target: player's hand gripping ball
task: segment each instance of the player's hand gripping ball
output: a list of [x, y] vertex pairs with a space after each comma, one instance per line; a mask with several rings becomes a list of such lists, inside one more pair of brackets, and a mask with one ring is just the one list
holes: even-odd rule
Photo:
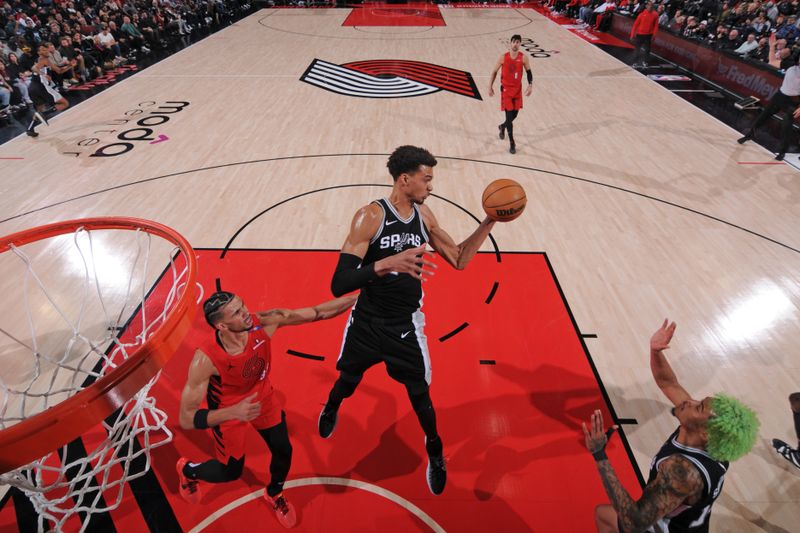
[[515, 181], [510, 179], [497, 179], [489, 184], [484, 191], [482, 197], [482, 202], [483, 208], [487, 215], [493, 220], [503, 222], [514, 220], [524, 211], [527, 201], [525, 192], [521, 185]]

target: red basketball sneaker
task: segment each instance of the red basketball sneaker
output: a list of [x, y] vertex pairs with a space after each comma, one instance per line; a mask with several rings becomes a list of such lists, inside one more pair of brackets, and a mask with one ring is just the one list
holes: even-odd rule
[[186, 477], [183, 472], [185, 465], [189, 462], [187, 458], [180, 458], [176, 465], [176, 467], [179, 477], [179, 492], [182, 498], [187, 502], [191, 504], [198, 504], [202, 497], [198, 480], [193, 480]]
[[284, 528], [291, 528], [295, 526], [297, 522], [297, 516], [293, 505], [287, 501], [283, 493], [280, 493], [274, 497], [270, 497], [267, 493], [265, 488], [264, 497], [265, 500], [274, 511], [278, 521]]

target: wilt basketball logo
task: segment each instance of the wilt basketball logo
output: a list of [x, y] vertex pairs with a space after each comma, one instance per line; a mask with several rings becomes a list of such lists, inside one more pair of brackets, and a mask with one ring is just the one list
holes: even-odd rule
[[329, 91], [348, 96], [370, 98], [405, 98], [425, 95], [444, 90], [472, 98], [483, 100], [470, 73], [424, 62], [400, 60], [373, 60], [352, 62], [339, 65], [321, 60], [315, 59], [301, 77], [300, 80]]

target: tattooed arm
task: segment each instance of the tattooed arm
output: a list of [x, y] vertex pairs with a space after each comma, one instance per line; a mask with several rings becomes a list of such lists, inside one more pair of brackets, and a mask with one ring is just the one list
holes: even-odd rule
[[600, 411], [594, 411], [591, 422], [592, 428], [590, 432], [583, 424], [587, 447], [594, 456], [606, 492], [625, 532], [638, 532], [643, 531], [684, 503], [692, 503], [698, 500], [705, 488], [699, 472], [688, 459], [678, 455], [667, 458], [660, 465], [656, 478], [646, 486], [640, 499], [636, 502], [622, 485], [611, 464], [605, 456], [604, 450], [607, 440]]
[[674, 456], [665, 460], [661, 465], [656, 479], [645, 487], [642, 497], [635, 502], [620, 482], [608, 459], [597, 462], [597, 466], [606, 491], [625, 531], [630, 532], [643, 531], [688, 500], [694, 502], [703, 492], [703, 484], [700, 474], [690, 461], [681, 456]]
[[264, 328], [264, 330], [270, 337], [280, 327], [293, 325], [297, 325], [332, 318], [342, 313], [353, 306], [357, 298], [357, 295], [351, 295], [322, 303], [312, 307], [293, 309], [276, 309], [256, 313], [259, 321]]

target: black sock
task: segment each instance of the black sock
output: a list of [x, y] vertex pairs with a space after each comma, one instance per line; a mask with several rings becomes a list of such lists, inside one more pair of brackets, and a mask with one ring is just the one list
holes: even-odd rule
[[412, 406], [416, 413], [420, 424], [426, 436], [426, 449], [429, 455], [438, 456], [442, 454], [442, 443], [437, 431], [435, 411], [432, 404], [428, 389], [422, 393], [412, 395], [409, 391], [409, 396]]
[[244, 465], [244, 457], [237, 459], [230, 457], [226, 465], [217, 460], [211, 460], [198, 464], [187, 463], [184, 467], [183, 474], [188, 478], [194, 480], [200, 480], [212, 483], [223, 483], [237, 479], [241, 475]]
[[426, 441], [426, 451], [428, 455], [434, 457], [438, 457], [442, 455], [443, 451], [443, 444], [441, 438], [437, 436], [436, 438], [432, 439], [428, 438]]
[[511, 145], [514, 145], [515, 143], [513, 136], [513, 122], [519, 113], [516, 109], [511, 111], [505, 111], [506, 117], [505, 127], [508, 133], [509, 140]]
[[269, 497], [273, 498], [277, 495], [281, 493], [283, 489], [284, 482], [279, 482], [271, 481], [267, 488], [267, 493]]
[[793, 410], [793, 414], [794, 426], [795, 430], [798, 441], [798, 445], [800, 446], [800, 412], [794, 412]]

